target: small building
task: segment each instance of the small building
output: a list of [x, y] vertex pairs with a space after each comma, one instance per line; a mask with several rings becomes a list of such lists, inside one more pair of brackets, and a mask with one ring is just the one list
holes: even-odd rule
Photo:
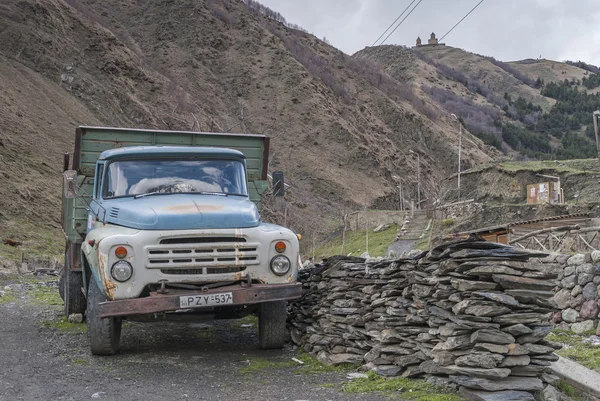
[[437, 38], [436, 37], [435, 33], [432, 32], [429, 39], [428, 38], [427, 44], [423, 44], [421, 38], [417, 36], [416, 42], [416, 46], [414, 47], [431, 46], [436, 46], [440, 45], [441, 46], [446, 45], [443, 43], [439, 43]]
[[436, 34], [432, 32], [428, 41], [428, 45], [436, 45], [438, 44], [438, 40], [435, 35]]
[[560, 204], [564, 202], [564, 198], [563, 191], [560, 185], [560, 181], [556, 181], [554, 182], [549, 182], [527, 185], [527, 204], [542, 204], [546, 203], [553, 204]]
[[466, 238], [472, 235], [477, 235], [490, 242], [494, 242], [508, 245], [514, 240], [531, 233], [538, 232], [542, 230], [571, 226], [577, 226], [582, 229], [593, 226], [596, 222], [591, 219], [587, 213], [578, 213], [576, 214], [555, 216], [509, 223], [476, 229], [463, 232], [448, 234], [443, 238], [447, 240]]

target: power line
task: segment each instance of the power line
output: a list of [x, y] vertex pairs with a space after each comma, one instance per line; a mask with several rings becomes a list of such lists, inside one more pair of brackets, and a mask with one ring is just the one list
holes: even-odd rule
[[377, 39], [372, 45], [373, 46], [383, 37], [402, 16], [412, 5], [416, 0], [412, 0], [412, 1], [392, 23]]
[[445, 34], [439, 39], [439, 43], [440, 42], [454, 29], [467, 17], [485, 0], [482, 0], [474, 7], [457, 23]]
[[380, 44], [381, 45], [383, 45], [385, 42], [396, 30], [410, 15], [419, 5], [423, 0], [419, 0], [419, 1], [415, 6], [400, 22], [390, 33]]

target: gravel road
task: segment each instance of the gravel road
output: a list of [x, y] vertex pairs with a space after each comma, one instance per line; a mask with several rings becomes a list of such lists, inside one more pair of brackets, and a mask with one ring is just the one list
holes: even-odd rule
[[5, 285], [16, 282], [0, 278], [0, 289], [5, 293], [0, 298], [0, 401], [24, 400], [73, 401], [94, 399], [115, 400], [205, 400], [209, 401], [234, 400], [389, 400], [389, 398], [375, 394], [344, 393], [341, 388], [347, 380], [345, 373], [324, 371], [308, 372], [306, 367], [290, 360], [301, 353], [289, 347], [279, 351], [259, 350], [255, 324], [251, 327], [240, 327], [248, 321], [221, 321], [191, 324], [157, 323], [125, 323], [123, 329], [120, 354], [110, 357], [95, 357], [90, 354], [84, 325], [65, 324], [62, 318], [60, 300], [52, 288], [40, 293], [39, 287], [45, 284], [37, 281], [4, 291]]

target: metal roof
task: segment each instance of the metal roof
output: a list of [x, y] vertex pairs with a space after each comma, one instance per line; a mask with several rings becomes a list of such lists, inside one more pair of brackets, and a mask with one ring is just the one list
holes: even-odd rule
[[174, 157], [178, 156], [189, 157], [221, 157], [239, 159], [244, 159], [245, 157], [243, 153], [237, 150], [225, 148], [211, 147], [183, 146], [132, 146], [106, 150], [100, 154], [99, 160], [107, 160], [123, 158], [158, 157]]
[[584, 213], [578, 213], [566, 215], [554, 216], [540, 218], [536, 219], [526, 220], [485, 227], [462, 232], [448, 234], [449, 236], [453, 236], [475, 234], [480, 234], [488, 232], [497, 231], [502, 229], [507, 230], [511, 227], [516, 226], [535, 223], [540, 222], [561, 220], [576, 217], [588, 217], [589, 213], [582, 212]]

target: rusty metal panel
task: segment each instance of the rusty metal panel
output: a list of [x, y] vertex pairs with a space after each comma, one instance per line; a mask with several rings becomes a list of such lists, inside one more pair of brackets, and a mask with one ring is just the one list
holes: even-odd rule
[[[149, 297], [102, 302], [99, 306], [99, 313], [101, 318], [123, 316], [139, 315], [175, 311], [181, 309], [179, 300], [181, 296], [206, 295], [227, 292], [232, 292], [233, 303], [225, 306], [247, 305], [267, 302], [298, 299], [302, 294], [302, 283], [280, 284], [274, 285], [254, 284], [250, 286], [234, 285], [221, 287], [204, 291], [196, 291], [168, 289], [169, 293], [163, 294], [152, 292]], [[213, 306], [198, 308], [198, 309], [215, 308]]]
[[527, 185], [527, 204], [536, 204], [538, 203], [537, 198], [538, 200], [538, 185], [536, 184], [529, 184], [531, 185]]
[[509, 234], [503, 234], [497, 236], [497, 242], [502, 244], [509, 245]]

